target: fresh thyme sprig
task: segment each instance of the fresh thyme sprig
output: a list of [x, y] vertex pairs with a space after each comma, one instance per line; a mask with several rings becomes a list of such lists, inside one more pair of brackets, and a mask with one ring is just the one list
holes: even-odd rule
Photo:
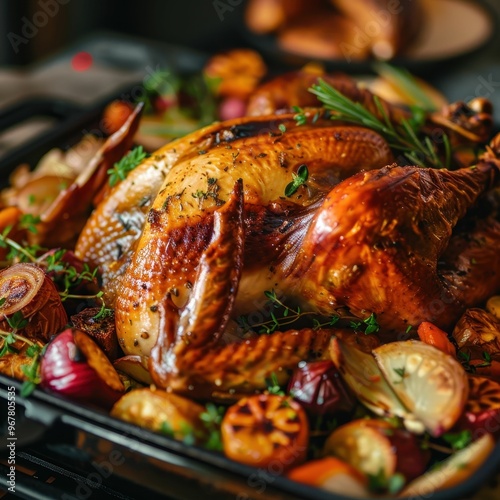
[[410, 162], [416, 165], [438, 168], [448, 167], [450, 159], [449, 146], [449, 138], [443, 133], [443, 141], [445, 149], [445, 162], [440, 159], [429, 137], [419, 138], [425, 115], [418, 108], [414, 108], [414, 117], [410, 120], [402, 119], [400, 124], [396, 125], [391, 122], [379, 98], [374, 96], [373, 101], [381, 118], [377, 117], [360, 103], [356, 103], [325, 82], [320, 79], [317, 84], [313, 85], [310, 92], [316, 95], [326, 108], [334, 112], [330, 119], [340, 120], [364, 126], [376, 131], [388, 140], [390, 146], [394, 149], [401, 151]]
[[6, 264], [8, 265], [14, 262], [30, 262], [35, 263], [37, 260], [37, 256], [43, 249], [37, 245], [22, 245], [11, 239], [8, 235], [13, 227], [7, 226], [0, 234], [0, 248], [8, 248], [9, 251], [6, 257], [7, 261]]
[[9, 252], [7, 256], [7, 264], [11, 264], [15, 262], [29, 262], [34, 263], [45, 269], [57, 287], [62, 301], [69, 299], [84, 299], [88, 300], [93, 299], [98, 300], [101, 304], [101, 308], [95, 318], [98, 319], [108, 314], [110, 310], [106, 306], [103, 297], [103, 291], [91, 294], [75, 294], [71, 292], [84, 282], [91, 283], [96, 283], [98, 269], [91, 270], [87, 263], [83, 263], [81, 270], [76, 269], [72, 264], [64, 259], [67, 250], [63, 249], [56, 250], [51, 253], [45, 249], [37, 245], [21, 245], [7, 236], [12, 228], [8, 227], [0, 234], [0, 247], [9, 248]]
[[376, 315], [373, 313], [364, 320], [340, 311], [326, 318], [313, 311], [304, 311], [298, 306], [290, 307], [281, 300], [274, 289], [263, 292], [272, 308], [269, 313], [270, 319], [268, 320], [256, 323], [250, 323], [247, 316], [239, 316], [238, 321], [241, 328], [246, 331], [252, 330], [262, 334], [270, 334], [277, 330], [295, 323], [299, 320], [306, 318], [310, 320], [312, 329], [328, 328], [334, 326], [340, 321], [343, 326], [353, 328], [355, 331], [369, 334], [378, 332], [380, 328], [376, 319]]
[[129, 173], [134, 169], [149, 155], [144, 151], [142, 146], [138, 146], [130, 151], [118, 162], [114, 164], [113, 168], [109, 169], [107, 172], [109, 176], [109, 185], [112, 187], [126, 178]]
[[[19, 350], [12, 346], [17, 342], [21, 342], [28, 346], [25, 352], [26, 356], [32, 358], [31, 363], [24, 364], [20, 367], [27, 379], [23, 383], [20, 394], [23, 398], [29, 396], [40, 382], [39, 369], [39, 363], [40, 357], [43, 351], [42, 347], [38, 344], [19, 333], [27, 324], [28, 320], [24, 317], [21, 311], [18, 311], [9, 317], [4, 316], [11, 330], [9, 331], [0, 330], [0, 338], [2, 341], [2, 345], [0, 349], [0, 358], [7, 354], [19, 354]], [[1, 306], [5, 301], [4, 297], [0, 303]]]

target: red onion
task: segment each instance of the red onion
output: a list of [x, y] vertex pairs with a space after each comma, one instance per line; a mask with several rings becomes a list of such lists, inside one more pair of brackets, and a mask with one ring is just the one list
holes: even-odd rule
[[355, 400], [345, 385], [333, 363], [329, 360], [309, 363], [301, 363], [291, 378], [288, 389], [293, 398], [299, 402], [310, 413], [314, 415], [331, 414], [338, 412], [351, 412], [355, 404]]
[[108, 409], [120, 398], [124, 391], [124, 387], [116, 371], [97, 345], [87, 336], [83, 332], [67, 329], [55, 337], [49, 344], [42, 358], [40, 369], [42, 387], [75, 400], [84, 402], [93, 403]]

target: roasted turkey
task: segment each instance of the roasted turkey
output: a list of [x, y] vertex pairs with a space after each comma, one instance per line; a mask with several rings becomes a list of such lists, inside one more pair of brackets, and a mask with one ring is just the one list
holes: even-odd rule
[[[140, 165], [99, 204], [82, 232], [76, 248], [77, 255], [101, 268], [106, 301], [115, 308], [118, 341], [125, 353], [149, 356], [151, 373], [156, 385], [199, 397], [246, 392], [266, 387], [266, 377], [274, 371], [282, 380], [298, 361], [328, 357], [329, 330], [292, 330], [230, 343], [222, 336], [233, 318], [260, 308], [264, 291], [268, 289], [308, 310], [330, 317], [342, 306], [361, 319], [375, 312], [385, 337], [393, 338], [424, 321], [431, 321], [443, 329], [450, 329], [466, 308], [478, 304], [500, 288], [500, 263], [496, 249], [500, 241], [500, 224], [490, 212], [485, 195], [500, 183], [500, 165], [494, 143], [474, 167], [452, 171], [393, 165], [393, 154], [385, 140], [373, 130], [331, 120], [323, 109], [306, 110], [306, 124], [298, 125], [291, 114], [255, 116], [217, 123], [165, 146]], [[307, 181], [298, 184], [294, 193], [284, 194], [302, 166], [307, 166]]]

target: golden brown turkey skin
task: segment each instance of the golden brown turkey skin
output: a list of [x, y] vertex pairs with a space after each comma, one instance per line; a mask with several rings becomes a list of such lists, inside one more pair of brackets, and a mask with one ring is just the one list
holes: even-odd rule
[[[268, 386], [268, 381], [274, 373], [280, 384], [285, 384], [292, 372], [300, 361], [316, 361], [330, 358], [328, 349], [333, 330], [324, 330], [302, 329], [275, 333], [271, 335], [262, 335], [252, 339], [226, 345], [209, 345], [196, 349], [188, 350], [177, 362], [174, 370], [166, 376], [161, 386], [168, 387], [173, 391], [204, 399], [206, 398], [235, 399], [241, 394], [263, 390]], [[151, 365], [153, 374], [158, 366], [154, 361]]]
[[[308, 125], [297, 127], [293, 114], [237, 119], [211, 125], [167, 145], [156, 152], [129, 174], [127, 178], [116, 186], [94, 211], [80, 235], [75, 252], [82, 259], [101, 270], [105, 297], [107, 305], [113, 305], [117, 288], [125, 269], [129, 265], [148, 213], [166, 177], [174, 165], [184, 158], [203, 156], [214, 148], [224, 152], [227, 165], [222, 165], [221, 170], [231, 165], [244, 169], [254, 156], [260, 161], [268, 155], [263, 151], [275, 145], [272, 159], [276, 161], [276, 172], [288, 168], [287, 164], [300, 158], [302, 149], [304, 159], [311, 158], [311, 153], [321, 157], [323, 153], [331, 155], [330, 168], [317, 173], [315, 181], [323, 191], [341, 179], [363, 168], [378, 168], [392, 161], [392, 155], [385, 141], [377, 134], [367, 129], [348, 126], [323, 118], [324, 110], [315, 110], [307, 114]], [[187, 198], [192, 205], [197, 189], [200, 194], [207, 192], [207, 175], [195, 190], [187, 191]], [[311, 147], [311, 138], [303, 142], [298, 134], [305, 133], [311, 129], [317, 130], [314, 136], [316, 144]], [[252, 137], [258, 140], [254, 151], [249, 150], [243, 162], [244, 155], [238, 156], [241, 147], [247, 147], [252, 141]], [[323, 135], [330, 136], [334, 133], [335, 147], [329, 138], [329, 150], [322, 150]], [[207, 171], [217, 172], [216, 159], [212, 159]], [[279, 129], [280, 125], [288, 130], [284, 135]], [[166, 190], [167, 197], [178, 193]], [[331, 130], [331, 134], [326, 134], [325, 129]], [[271, 212], [280, 208], [270, 207]], [[220, 187], [213, 185], [212, 190]], [[200, 197], [199, 202], [205, 201]], [[213, 199], [211, 192], [209, 198]]]
[[[234, 128], [235, 139], [230, 142], [216, 142], [210, 147], [185, 156], [168, 171], [158, 195], [148, 213], [144, 228], [132, 258], [119, 285], [115, 307], [118, 339], [125, 352], [148, 355], [156, 342], [160, 325], [158, 309], [169, 293], [174, 307], [183, 307], [188, 301], [202, 253], [207, 249], [213, 235], [214, 213], [223, 209], [233, 192], [235, 184], [241, 178], [243, 183], [245, 246], [245, 261], [235, 308], [237, 313], [255, 309], [255, 301], [261, 299], [264, 290], [275, 287], [277, 269], [283, 261], [292, 259], [315, 208], [334, 184], [363, 168], [378, 168], [388, 162], [392, 155], [385, 141], [377, 134], [367, 129], [320, 120], [313, 125], [297, 126], [291, 114], [258, 122], [259, 129], [251, 118], [241, 119]], [[285, 197], [285, 190], [302, 164], [307, 165], [309, 175], [306, 186], [301, 186], [293, 196]], [[278, 129], [279, 124], [286, 124], [286, 133]]]
[[[468, 245], [461, 245], [461, 258], [452, 249], [445, 253], [456, 224], [485, 192], [499, 181], [499, 168], [495, 163], [482, 161], [476, 167], [453, 171], [394, 166], [355, 175], [335, 187], [318, 210], [305, 238], [295, 262], [290, 267], [285, 282], [306, 305], [328, 315], [338, 306], [348, 306], [353, 313], [362, 317], [374, 312], [383, 328], [390, 331], [404, 332], [408, 325], [416, 326], [423, 321], [431, 321], [444, 329], [449, 329], [466, 307], [483, 300], [500, 287], [499, 262], [494, 250], [500, 243], [498, 229], [485, 231], [480, 225], [477, 229], [486, 239], [487, 245], [478, 251]], [[460, 259], [476, 255], [477, 261], [471, 273], [463, 268]], [[448, 266], [451, 271], [441, 273], [437, 262], [442, 258], [449, 259]], [[476, 279], [484, 279], [472, 292]], [[494, 264], [487, 263], [490, 257], [494, 259]]]

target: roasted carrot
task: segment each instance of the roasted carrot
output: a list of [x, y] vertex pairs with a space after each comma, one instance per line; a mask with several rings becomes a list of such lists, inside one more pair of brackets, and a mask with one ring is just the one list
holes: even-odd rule
[[454, 346], [450, 341], [446, 333], [442, 330], [432, 323], [428, 322], [422, 322], [419, 326], [417, 332], [420, 340], [439, 349], [444, 352], [453, 356], [456, 356], [456, 350]]

